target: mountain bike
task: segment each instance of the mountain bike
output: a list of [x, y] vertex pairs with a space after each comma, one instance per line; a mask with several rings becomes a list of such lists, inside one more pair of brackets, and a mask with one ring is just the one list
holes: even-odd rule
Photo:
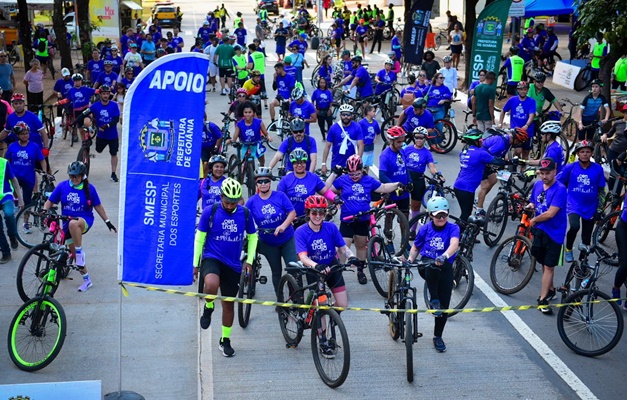
[[427, 204], [428, 200], [435, 196], [446, 197], [451, 198], [455, 198], [455, 194], [453, 188], [449, 186], [445, 186], [443, 181], [439, 179], [435, 178], [428, 177], [427, 175], [424, 175], [427, 185], [422, 201], [423, 206]]
[[280, 101], [279, 114], [277, 120], [271, 122], [268, 126], [267, 131], [268, 135], [273, 135], [272, 142], [268, 142], [268, 145], [271, 149], [276, 151], [287, 136], [288, 137], [291, 133], [291, 129], [290, 122], [288, 117], [290, 104], [290, 100], [282, 99]]
[[[599, 356], [608, 352], [614, 348], [621, 339], [624, 328], [624, 319], [623, 314], [616, 302], [608, 302], [612, 297], [599, 290], [597, 283], [599, 277], [612, 271], [612, 267], [607, 262], [602, 271], [599, 264], [611, 258], [617, 259], [617, 252], [611, 255], [600, 252], [598, 246], [589, 247], [580, 243], [579, 249], [582, 256], [580, 263], [577, 267], [580, 275], [573, 274], [577, 281], [583, 278], [579, 286], [581, 290], [570, 293], [570, 286], [562, 288], [564, 294], [571, 293], [562, 302], [570, 305], [559, 308], [557, 319], [558, 331], [561, 338], [566, 345], [577, 354], [589, 357]], [[589, 264], [588, 257], [593, 253], [598, 257], [593, 267]], [[602, 302], [593, 303], [599, 300]]]
[[[341, 386], [347, 378], [350, 366], [350, 348], [348, 336], [345, 326], [338, 313], [333, 309], [326, 309], [286, 307], [281, 307], [278, 317], [281, 330], [285, 340], [287, 348], [296, 348], [301, 340], [305, 329], [311, 329], [311, 345], [314, 362], [317, 372], [326, 385], [333, 388]], [[349, 270], [348, 264], [338, 264], [330, 267], [329, 275], [322, 273], [313, 268], [305, 267], [301, 262], [290, 262], [279, 284], [278, 301], [283, 303], [302, 304], [313, 306], [333, 305], [332, 293], [327, 289], [326, 280], [331, 273]], [[307, 280], [313, 282], [301, 287], [292, 274], [296, 275], [302, 281], [302, 274], [314, 279]]]
[[82, 162], [86, 167], [86, 171], [85, 175], [89, 177], [91, 158], [94, 158], [95, 155], [90, 153], [90, 149], [93, 142], [93, 138], [95, 130], [93, 125], [89, 127], [85, 127], [81, 128], [84, 133], [84, 140], [82, 140], [80, 149], [79, 149], [76, 160]]
[[[256, 293], [256, 285], [258, 281], [261, 284], [267, 284], [267, 276], [260, 276], [261, 262], [261, 258], [258, 253], [253, 260], [252, 269], [248, 270], [244, 265], [247, 255], [245, 251], [242, 256], [242, 270], [240, 276], [239, 290], [237, 297], [242, 298], [253, 299]], [[247, 328], [250, 318], [252, 304], [237, 302], [238, 323], [243, 328]], [[257, 229], [262, 233], [274, 233], [274, 229]], [[245, 242], [243, 249], [247, 249], [247, 246]]]
[[562, 124], [562, 131], [568, 141], [574, 144], [577, 140], [578, 124], [573, 117], [573, 111], [580, 107], [580, 103], [573, 103], [569, 98], [563, 98], [562, 101], [566, 102], [561, 104], [563, 110], [567, 102], [571, 106], [566, 118]]
[[386, 25], [383, 30], [383, 39], [386, 40], [391, 40], [395, 33], [396, 32], [400, 30], [401, 34], [404, 28], [404, 24], [401, 22], [401, 18], [399, 18], [398, 17], [393, 30], [392, 31], [386, 23]]
[[[55, 176], [47, 174], [43, 171], [35, 170], [41, 176], [39, 182], [38, 191], [33, 194], [32, 202], [19, 211], [16, 217], [16, 222], [18, 227], [17, 232], [18, 241], [27, 248], [31, 248], [36, 245], [43, 242], [48, 231], [48, 227], [43, 224], [44, 217], [42, 215], [43, 207], [48, 198], [51, 194], [55, 187]], [[53, 206], [50, 212], [54, 212], [57, 206]]]
[[[53, 108], [55, 106], [49, 105], [42, 104], [44, 105], [33, 105], [32, 107], [38, 110], [37, 115], [39, 119], [45, 127], [48, 137], [48, 148], [51, 149], [54, 141], [55, 129]], [[45, 109], [48, 109], [48, 112], [46, 113]]]
[[[457, 142], [457, 130], [451, 121], [444, 119], [435, 120], [435, 126], [432, 133], [429, 134], [426, 138], [426, 146], [432, 151], [441, 154], [447, 154], [454, 148]], [[396, 126], [400, 115], [392, 115], [381, 124], [381, 131], [386, 132], [391, 126]], [[407, 132], [405, 143], [408, 145], [414, 143], [413, 132]], [[384, 146], [389, 145], [383, 134], [382, 136]]]
[[[236, 149], [235, 154], [231, 155], [228, 161], [228, 176], [236, 180], [241, 184], [245, 184], [248, 189], [248, 196], [250, 197], [254, 195], [256, 191], [256, 186], [254, 177], [255, 165], [255, 159], [252, 153], [253, 149], [258, 145], [256, 143], [236, 142], [231, 145]], [[247, 145], [247, 150], [243, 157], [240, 157], [240, 149], [243, 145]]]
[[581, 69], [575, 79], [574, 84], [574, 89], [577, 91], [582, 91], [588, 87], [592, 81], [592, 69], [590, 60], [588, 57], [587, 65]]

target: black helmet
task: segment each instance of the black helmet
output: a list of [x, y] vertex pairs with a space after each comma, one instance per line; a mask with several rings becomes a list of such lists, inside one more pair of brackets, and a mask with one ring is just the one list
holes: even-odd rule
[[513, 55], [515, 55], [519, 54], [520, 48], [517, 46], [512, 46], [510, 49], [510, 53]]
[[462, 138], [463, 141], [469, 144], [472, 144], [478, 142], [483, 136], [483, 132], [476, 128], [470, 128]]
[[603, 81], [599, 79], [594, 79], [593, 81], [592, 79], [591, 85], [595, 85], [595, 84], [601, 87], [603, 87]]
[[99, 89], [100, 93], [105, 92], [111, 92], [111, 87], [109, 85], [105, 84], [104, 84], [99, 87]]
[[413, 103], [413, 107], [418, 108], [425, 108], [427, 103], [427, 101], [422, 97], [418, 97]]
[[256, 171], [255, 172], [255, 178], [267, 177], [271, 179], [273, 178], [272, 172], [270, 168], [266, 167], [258, 167]]
[[305, 129], [305, 123], [303, 119], [301, 118], [296, 117], [291, 121], [291, 125], [290, 127], [293, 132], [296, 131], [304, 131]]
[[546, 74], [545, 73], [541, 71], [537, 71], [534, 76], [534, 80], [537, 82], [545, 82], [546, 78]]
[[213, 165], [216, 163], [222, 163], [226, 169], [227, 163], [228, 165], [226, 157], [220, 154], [217, 155], [213, 155], [213, 156], [209, 158], [208, 163], [209, 168], [212, 169]]
[[68, 175], [85, 175], [87, 169], [84, 163], [80, 161], [73, 161], [68, 167], [67, 171]]

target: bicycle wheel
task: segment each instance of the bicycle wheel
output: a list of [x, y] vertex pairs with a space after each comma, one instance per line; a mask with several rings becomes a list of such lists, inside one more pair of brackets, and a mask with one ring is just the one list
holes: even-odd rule
[[[602, 302], [594, 304], [571, 305], [559, 308], [557, 319], [558, 331], [561, 338], [566, 345], [577, 354], [589, 357], [599, 356], [613, 349], [621, 339], [624, 327], [624, 320], [621, 310], [615, 302]], [[566, 299], [567, 303], [596, 301], [597, 300], [609, 300], [610, 296], [594, 288], [592, 291], [582, 290], [574, 293]]]
[[384, 239], [380, 236], [377, 235], [370, 238], [368, 242], [367, 253], [367, 259], [368, 267], [373, 284], [378, 293], [386, 299], [388, 296], [388, 285], [389, 277], [392, 271], [381, 263], [391, 262], [392, 255], [389, 252]]
[[326, 385], [332, 388], [340, 387], [345, 380], [348, 374], [350, 366], [350, 347], [347, 333], [343, 322], [335, 310], [330, 309], [328, 310], [317, 310], [312, 323], [311, 333], [311, 340], [312, 352], [315, 366], [321, 378]]
[[[399, 115], [395, 115], [393, 116], [388, 118], [382, 123], [381, 128], [381, 132], [387, 132], [387, 130], [393, 126], [396, 126], [399, 118]], [[389, 144], [385, 134], [382, 134], [381, 137], [383, 144], [382, 150], [384, 150]]]
[[435, 122], [436, 127], [440, 124], [442, 128], [440, 132], [436, 129], [434, 131], [436, 134], [436, 138], [429, 141], [431, 149], [441, 154], [446, 154], [453, 150], [457, 142], [457, 131], [454, 125], [449, 121], [444, 119], [440, 119]]
[[[288, 347], [296, 347], [301, 341], [303, 334], [303, 329], [301, 315], [304, 311], [298, 308], [291, 308], [281, 307], [278, 317], [281, 330]], [[282, 276], [279, 284], [278, 293], [278, 302], [295, 304], [302, 303], [302, 293], [297, 292], [299, 288], [295, 278], [291, 275], [287, 274]]]
[[256, 192], [256, 185], [254, 175], [254, 162], [248, 162], [246, 168], [246, 183], [248, 190], [248, 196], [249, 198], [253, 196]]
[[[22, 301], [26, 302], [36, 297], [39, 293], [44, 279], [48, 273], [53, 267], [55, 261], [49, 257], [49, 243], [41, 243], [28, 250], [21, 260], [17, 270], [16, 283], [18, 293]], [[50, 296], [54, 295], [58, 287], [58, 283], [50, 288]], [[57, 277], [57, 283], [60, 280]]]
[[80, 161], [84, 163], [86, 167], [86, 175], [89, 176], [90, 164], [90, 152], [88, 147], [86, 146], [81, 146], [81, 147], [77, 155], [77, 161]]
[[8, 334], [8, 349], [11, 360], [19, 369], [30, 372], [42, 369], [51, 363], [59, 353], [63, 345], [66, 334], [66, 317], [64, 311], [59, 302], [52, 298], [48, 297], [42, 299], [33, 299], [22, 305], [12, 320]]
[[[607, 253], [611, 254], [618, 252], [617, 243], [615, 238], [616, 224], [619, 217], [622, 211], [620, 209], [605, 216], [595, 227], [592, 236], [592, 241], [594, 246], [598, 246], [604, 249]], [[617, 266], [620, 262], [616, 259], [605, 259], [603, 262], [609, 265]]]
[[504, 69], [499, 75], [497, 78], [497, 82], [501, 82], [497, 88], [497, 99], [501, 100], [507, 97], [507, 83], [508, 79], [507, 77], [507, 73]]
[[503, 235], [507, 225], [508, 217], [508, 197], [503, 193], [499, 193], [491, 202], [487, 210], [483, 234], [484, 242], [488, 247], [492, 247], [498, 244]]
[[[238, 159], [237, 155], [234, 154], [230, 156], [228, 163], [228, 171], [227, 169], [228, 176], [236, 180], [241, 184], [242, 182], [242, 173], [241, 175], [240, 170], [241, 166], [238, 163]], [[237, 152], [241, 151], [238, 149], [236, 149]]]
[[408, 242], [409, 226], [407, 218], [404, 213], [397, 208], [391, 208], [377, 213], [375, 222], [385, 241], [385, 243], [388, 248], [389, 253], [400, 257], [406, 250]]
[[44, 219], [40, 214], [41, 208], [38, 203], [31, 203], [21, 210], [18, 213], [16, 217], [17, 231], [17, 237], [19, 242], [27, 248], [31, 248], [34, 246], [43, 242], [46, 235], [49, 231], [48, 227], [44, 225], [43, 220]]
[[[254, 294], [254, 288], [255, 282], [254, 277], [254, 273], [247, 272], [245, 267], [241, 270], [238, 297], [243, 298], [252, 299]], [[239, 324], [242, 328], [246, 328], [249, 322], [252, 304], [248, 304], [237, 302], [237, 308], [238, 320]]]
[[492, 258], [490, 266], [490, 278], [493, 286], [497, 292], [504, 294], [513, 294], [523, 289], [529, 282], [535, 270], [536, 259], [530, 254], [531, 246], [531, 242], [527, 237], [516, 235], [505, 240], [496, 250]]
[[562, 152], [564, 163], [565, 164], [566, 164], [570, 154], [570, 144], [567, 138], [564, 134], [560, 134], [556, 139], [556, 140], [560, 145], [562, 148]]
[[575, 91], [581, 91], [587, 88], [590, 83], [592, 79], [592, 71], [590, 66], [587, 66], [580, 71], [575, 79], [574, 86]]
[[[471, 296], [474, 289], [474, 271], [471, 264], [465, 256], [458, 255], [455, 260], [453, 266], [453, 288], [451, 296], [450, 305], [451, 308], [462, 309], [466, 306]], [[457, 313], [448, 314], [448, 318], [453, 317]]]
[[15, 45], [12, 50], [9, 53], [9, 60], [10, 64], [14, 66], [20, 59], [19, 54], [15, 48]]
[[[414, 378], [413, 363], [413, 347], [414, 337], [413, 318], [413, 314], [409, 313], [404, 313], [405, 329], [404, 334], [405, 342], [406, 358], [407, 380], [409, 382], [413, 382]], [[407, 300], [405, 304], [405, 309], [412, 309], [414, 308], [413, 304], [411, 300]]]
[[593, 154], [594, 162], [602, 166], [606, 170], [610, 170], [609, 161], [607, 155], [607, 145], [601, 142], [597, 142], [594, 147]]
[[55, 131], [55, 127], [54, 125], [48, 117], [44, 118], [44, 123], [47, 133], [49, 142], [48, 143], [48, 148], [51, 149], [53, 145], [54, 141]]
[[319, 76], [318, 73], [319, 73], [320, 65], [318, 65], [313, 69], [310, 82], [311, 85], [314, 89], [317, 88]]
[[393, 37], [392, 30], [388, 27], [386, 26], [383, 30], [383, 39], [385, 40], [389, 40]]
[[277, 151], [279, 147], [283, 140], [286, 135], [289, 135], [290, 129], [290, 125], [288, 119], [281, 119], [272, 122], [268, 127], [267, 131], [268, 135], [272, 138], [272, 142], [268, 142], [268, 146], [273, 150]]
[[[388, 295], [387, 293], [388, 304], [391, 309], [399, 308], [401, 303], [400, 300], [400, 295], [397, 291], [396, 269], [391, 269], [389, 274], [388, 283]], [[391, 312], [388, 314], [389, 324], [389, 331], [392, 339], [396, 341], [400, 336], [401, 326], [402, 322], [400, 318], [400, 314], [396, 312]]]
[[442, 43], [442, 38], [439, 34], [435, 39], [435, 51], [438, 51]]
[[570, 118], [566, 120], [562, 126], [562, 131], [565, 136], [569, 142], [570, 143], [575, 143], [577, 140], [577, 135], [578, 127], [576, 121], [571, 118]]

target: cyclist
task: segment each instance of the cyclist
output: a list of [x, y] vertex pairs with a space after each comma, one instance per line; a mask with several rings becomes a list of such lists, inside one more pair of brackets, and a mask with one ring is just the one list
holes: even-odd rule
[[[406, 186], [409, 182], [409, 175], [406, 166], [406, 160], [402, 149], [405, 144], [406, 133], [402, 127], [394, 126], [385, 131], [386, 136], [389, 142], [389, 147], [382, 151], [379, 157], [379, 178], [382, 183], [396, 182]], [[404, 213], [407, 218], [409, 216], [410, 200], [409, 191], [392, 193], [387, 203], [396, 203], [399, 210]], [[386, 226], [386, 233], [388, 233], [390, 226]]]
[[4, 213], [4, 217], [7, 227], [7, 233], [10, 239], [11, 245], [10, 249], [4, 234], [2, 222], [0, 219], [0, 249], [2, 253], [2, 257], [0, 260], [0, 264], [4, 264], [11, 260], [11, 249], [16, 250], [19, 245], [17, 237], [17, 231], [15, 213], [15, 204], [14, 200], [18, 200], [18, 207], [23, 209], [24, 205], [23, 195], [19, 195], [19, 183], [11, 168], [7, 159], [0, 157], [0, 172], [2, 176], [0, 178], [4, 189], [0, 196], [0, 207]]
[[[71, 79], [71, 74], [68, 68], [63, 68], [61, 72], [62, 77], [56, 81], [53, 89], [54, 93], [59, 100], [67, 97], [67, 94], [72, 87], [73, 87], [73, 83]], [[57, 116], [60, 117], [62, 116], [62, 112], [65, 108], [66, 113], [71, 113], [71, 105], [64, 107], [57, 107]]]
[[454, 191], [460, 206], [461, 213], [460, 218], [465, 223], [472, 212], [476, 190], [480, 185], [486, 165], [493, 165], [502, 166], [506, 164], [505, 160], [491, 155], [483, 146], [482, 132], [475, 128], [468, 130], [462, 139], [467, 144], [459, 154], [460, 162], [460, 171], [454, 184]]
[[562, 109], [560, 104], [550, 90], [545, 87], [546, 74], [541, 71], [537, 71], [534, 75], [534, 83], [529, 84], [529, 89], [528, 96], [536, 102], [536, 121], [540, 116], [544, 108], [545, 101], [547, 101], [551, 104], [562, 114]]
[[[34, 113], [26, 109], [24, 94], [18, 93], [14, 93], [11, 100], [11, 104], [14, 110], [15, 111], [7, 116], [4, 128], [0, 133], [0, 140], [5, 140], [14, 127], [20, 122], [24, 122], [29, 127], [30, 135], [29, 140], [39, 146], [45, 157], [47, 157], [49, 152], [49, 142], [48, 133], [44, 125]], [[18, 138], [10, 138], [9, 141], [14, 141]]]
[[[199, 283], [199, 292], [214, 295], [220, 290], [222, 296], [237, 296], [242, 266], [250, 270], [256, 253], [258, 238], [254, 221], [250, 216], [247, 208], [238, 204], [242, 196], [242, 188], [239, 182], [231, 178], [227, 178], [222, 182], [220, 201], [212, 206], [204, 209], [199, 221], [195, 236], [194, 255], [194, 278], [200, 276]], [[236, 353], [231, 345], [230, 338], [234, 317], [234, 303], [222, 301], [222, 333], [219, 343], [219, 347], [225, 357], [231, 357]], [[214, 301], [206, 299], [200, 323], [201, 329], [208, 329], [211, 323], [211, 319], [214, 308]], [[240, 258], [246, 236], [247, 242], [247, 257], [242, 264]]]
[[[445, 118], [450, 107], [450, 102], [453, 96], [452, 91], [444, 83], [445, 77], [441, 72], [437, 72], [433, 78], [432, 84], [425, 95], [428, 98], [426, 106], [433, 116], [435, 121]], [[437, 127], [438, 131], [442, 131], [442, 127], [439, 123]]]
[[376, 74], [375, 81], [377, 84], [375, 88], [375, 94], [379, 95], [382, 93], [391, 89], [393, 85], [397, 80], [397, 75], [392, 69], [394, 62], [390, 59], [385, 60], [384, 69], [382, 69]]
[[330, 150], [332, 150], [332, 159], [331, 157], [332, 168], [338, 165], [344, 166], [351, 155], [356, 154], [362, 157], [364, 150], [363, 133], [361, 127], [357, 123], [352, 120], [354, 109], [350, 104], [344, 104], [339, 107], [340, 121], [336, 123], [330, 128], [323, 153], [321, 168], [322, 175], [326, 175], [327, 171], [326, 161]]
[[536, 112], [536, 105], [535, 101], [527, 96], [528, 92], [528, 87], [527, 82], [521, 80], [517, 85], [518, 96], [510, 97], [505, 104], [499, 118], [499, 128], [503, 126], [503, 121], [506, 113], [510, 112], [510, 128], [521, 128], [527, 131], [528, 135], [528, 140], [522, 147], [521, 153], [523, 159], [527, 159], [530, 151], [533, 145], [534, 127], [533, 123]]
[[333, 81], [333, 75], [334, 77], [332, 63], [333, 57], [329, 54], [322, 59], [318, 72], [318, 77], [320, 78], [324, 78], [326, 81], [331, 82]]
[[[267, 91], [265, 82], [265, 49], [261, 47], [259, 40], [260, 39], [254, 38], [255, 43], [249, 45], [248, 63], [248, 67], [253, 77], [259, 76], [259, 80], [255, 79], [254, 81], [259, 83], [260, 87], [256, 94], [258, 93], [264, 101], [264, 108], [268, 110], [267, 97]], [[258, 86], [256, 82], [254, 86]]]
[[275, 71], [273, 85], [273, 89], [277, 91], [277, 97], [270, 102], [270, 116], [272, 121], [275, 121], [275, 107], [279, 106], [282, 99], [290, 99], [292, 88], [294, 88], [296, 83], [295, 77], [286, 73], [285, 66], [281, 61], [274, 65]]
[[201, 160], [206, 163], [212, 155], [217, 154], [221, 150], [221, 146], [223, 138], [222, 132], [218, 126], [214, 123], [210, 121], [206, 121], [203, 126], [203, 131], [201, 153]]
[[317, 194], [325, 196], [329, 201], [336, 201], [336, 195], [331, 191], [328, 188], [319, 176], [306, 170], [306, 165], [309, 159], [305, 150], [298, 148], [289, 153], [289, 159], [293, 169], [293, 173], [285, 175], [278, 184], [277, 190], [285, 193], [293, 205], [296, 212], [297, 220], [294, 222], [295, 228], [305, 223], [304, 217], [305, 215], [305, 200], [310, 196]]
[[364, 139], [364, 151], [362, 159], [366, 170], [374, 164], [374, 144], [378, 141], [381, 131], [378, 121], [375, 120], [376, 110], [371, 104], [364, 107], [364, 116], [358, 123], [361, 127]]
[[[506, 70], [507, 72], [507, 94], [510, 98], [515, 95], [518, 88], [518, 84], [523, 80], [524, 67], [525, 61], [518, 55], [520, 50], [519, 46], [512, 46], [510, 49], [510, 55], [505, 62], [501, 68], [501, 71]], [[501, 73], [499, 71], [499, 76]]]
[[114, 183], [119, 181], [116, 172], [118, 161], [119, 140], [117, 127], [120, 117], [119, 106], [114, 102], [110, 101], [111, 95], [111, 88], [105, 84], [100, 87], [100, 101], [95, 103], [90, 107], [93, 117], [94, 124], [97, 129], [96, 141], [96, 152], [101, 153], [108, 145], [111, 158], [111, 179]]
[[[561, 264], [561, 255], [567, 224], [567, 192], [563, 184], [556, 180], [556, 162], [548, 156], [540, 160], [539, 172], [541, 180], [535, 183], [531, 192], [529, 207], [535, 209], [535, 217], [529, 221], [533, 230], [533, 239], [531, 253], [543, 267], [541, 292], [538, 298], [538, 305], [548, 305], [550, 300], [554, 298], [556, 293], [553, 283], [554, 267]], [[548, 308], [540, 308], [541, 312], [548, 315], [552, 314], [552, 310]]]
[[[417, 233], [408, 257], [408, 262], [414, 262], [419, 254], [422, 260], [432, 260], [436, 263], [432, 267], [427, 268], [419, 274], [425, 279], [429, 293], [429, 309], [447, 309], [450, 305], [450, 299], [453, 288], [453, 265], [459, 245], [460, 227], [454, 223], [448, 222], [447, 218], [449, 214], [449, 203], [444, 197], [434, 196], [427, 203], [427, 211], [431, 219], [430, 223], [423, 225]], [[447, 314], [436, 312], [433, 342], [436, 351], [441, 352], [446, 351], [446, 346], [442, 338], [443, 331], [447, 321]]]
[[98, 89], [102, 85], [106, 84], [110, 87], [115, 87], [118, 79], [119, 79], [117, 74], [113, 70], [113, 60], [103, 60], [104, 67], [104, 71], [98, 77], [98, 78], [94, 83], [93, 88]]
[[202, 179], [199, 187], [198, 198], [201, 199], [201, 206], [203, 210], [208, 207], [220, 201], [221, 186], [226, 177], [224, 174], [227, 166], [227, 159], [223, 155], [219, 154], [211, 156], [207, 163], [209, 175]]
[[242, 87], [246, 92], [247, 96], [250, 100], [256, 107], [256, 114], [258, 118], [262, 117], [261, 99], [263, 91], [262, 76], [260, 72], [256, 70], [252, 70], [249, 76], [250, 78], [245, 81]]
[[[283, 269], [281, 263], [281, 259], [287, 264], [297, 261], [294, 239], [294, 229], [292, 223], [296, 216], [294, 208], [286, 194], [281, 191], [273, 191], [271, 185], [273, 177], [270, 169], [266, 167], [260, 167], [255, 172], [255, 179], [258, 193], [249, 198], [246, 205], [260, 232], [257, 248], [258, 253], [264, 255], [267, 260], [272, 272], [272, 281], [275, 292], [278, 296], [278, 287], [282, 274]], [[272, 229], [272, 233], [267, 231]]]
[[345, 217], [369, 210], [373, 192], [380, 193], [389, 193], [400, 188], [405, 188], [401, 182], [383, 183], [368, 175], [364, 174], [361, 157], [357, 155], [351, 155], [346, 162], [347, 174], [340, 176], [334, 180], [330, 188], [334, 193], [339, 194], [343, 204], [340, 217], [340, 231], [348, 248], [354, 240], [358, 262], [356, 261], [358, 282], [362, 285], [368, 283], [364, 270], [370, 221], [369, 216], [364, 216], [360, 219], [349, 222], [344, 221]]
[[63, 216], [76, 217], [63, 225], [67, 244], [74, 255], [76, 264], [83, 278], [83, 282], [77, 291], [84, 292], [93, 286], [86, 265], [86, 254], [82, 247], [83, 237], [94, 224], [94, 209], [103, 220], [110, 231], [117, 233], [115, 226], [111, 223], [101, 202], [95, 187], [89, 183], [86, 174], [87, 170], [85, 165], [80, 161], [74, 161], [68, 167], [67, 172], [70, 180], [60, 182], [49, 197], [43, 207], [44, 211], [48, 211], [55, 204], [60, 203]]
[[143, 60], [138, 52], [137, 53], [138, 48], [138, 44], [132, 42], [129, 46], [130, 51], [125, 54], [123, 63], [125, 71], [130, 67], [133, 71], [134, 76], [137, 76], [144, 67]]
[[574, 261], [572, 249], [580, 226], [582, 230], [581, 241], [584, 245], [590, 246], [594, 223], [600, 219], [605, 201], [605, 193], [606, 181], [603, 169], [600, 164], [591, 161], [593, 150], [593, 145], [586, 141], [581, 141], [575, 145], [574, 153], [578, 158], [578, 162], [567, 164], [555, 178], [567, 188], [567, 201], [566, 210], [568, 217], [569, 229], [566, 234], [565, 255], [565, 261], [570, 263]]
[[[306, 170], [313, 172], [315, 171], [317, 163], [317, 145], [315, 140], [307, 134], [305, 132], [305, 123], [302, 118], [296, 117], [291, 122], [291, 129], [292, 135], [288, 136], [281, 144], [275, 155], [269, 164], [269, 168], [271, 169], [287, 154], [289, 156], [295, 149], [303, 149], [308, 156]], [[293, 170], [291, 163], [285, 163], [287, 172]]]
[[[243, 118], [243, 106], [249, 103], [248, 98], [247, 90], [244, 88], [238, 88], [236, 94], [236, 100], [229, 106], [228, 113], [229, 117], [232, 113], [235, 119], [239, 121]], [[256, 113], [257, 109], [255, 112]]]
[[554, 63], [554, 59], [559, 42], [558, 38], [554, 31], [554, 27], [548, 27], [546, 31], [547, 35], [546, 39], [542, 47], [543, 53], [542, 57], [544, 63]]
[[99, 75], [104, 72], [104, 66], [103, 61], [100, 56], [100, 51], [95, 47], [92, 52], [92, 59], [88, 61], [85, 67], [85, 72], [88, 80], [94, 83], [98, 80]]
[[[56, 106], [71, 103], [73, 108], [74, 117], [74, 121], [76, 121], [76, 127], [75, 126], [73, 135], [76, 135], [76, 128], [83, 128], [83, 122], [84, 118], [79, 118], [85, 109], [89, 108], [91, 97], [96, 93], [95, 89], [89, 87], [83, 86], [83, 75], [76, 73], [71, 77], [74, 83], [74, 87], [68, 91], [68, 94], [66, 98], [59, 101], [54, 104]], [[84, 139], [83, 129], [79, 129], [81, 142]]]
[[333, 99], [333, 95], [329, 87], [329, 81], [323, 77], [319, 77], [317, 85], [317, 89], [312, 93], [311, 102], [315, 106], [317, 113], [317, 120], [323, 141], [325, 142], [327, 130], [330, 129], [333, 123], [333, 116], [331, 112], [331, 106]]
[[370, 76], [367, 69], [362, 64], [362, 56], [354, 56], [351, 60], [352, 69], [349, 75], [344, 78], [337, 86], [342, 86], [346, 84], [350, 81], [350, 85], [345, 91], [346, 94], [351, 93], [352, 89], [356, 86], [358, 95], [362, 99], [372, 96], [373, 92]]
[[289, 114], [290, 119], [295, 117], [302, 118], [305, 123], [305, 132], [308, 136], [310, 123], [315, 123], [317, 120], [317, 111], [312, 103], [305, 99], [305, 95], [304, 90], [300, 87], [296, 86], [291, 93], [292, 102], [290, 103]]
[[[559, 121], [545, 121], [540, 128], [540, 133], [542, 141], [546, 144], [545, 151], [542, 157], [551, 157], [556, 164], [558, 174], [566, 162], [563, 148], [562, 148], [561, 144], [556, 141], [557, 135], [558, 137], [563, 130]], [[532, 166], [536, 166], [540, 165], [540, 160], [528, 160], [527, 163]]]
[[235, 131], [232, 138], [227, 140], [227, 143], [236, 142], [240, 135], [243, 137], [239, 140], [243, 143], [240, 154], [240, 157], [244, 157], [248, 149], [251, 148], [252, 156], [256, 159], [258, 158], [261, 166], [264, 166], [265, 162], [265, 158], [264, 154], [266, 150], [261, 142], [262, 136], [270, 142], [272, 139], [268, 134], [265, 126], [262, 120], [254, 117], [255, 113], [255, 106], [251, 103], [247, 102], [242, 107], [243, 118], [236, 123], [235, 127]]
[[[612, 298], [621, 298], [621, 288], [627, 281], [627, 256], [626, 252], [627, 248], [627, 205], [623, 203], [622, 211], [620, 216], [617, 221], [616, 230], [616, 241], [619, 257], [619, 266], [616, 272], [612, 289]], [[623, 301], [618, 301], [617, 303], [622, 306], [623, 310], [627, 311], [627, 302]]]
[[579, 120], [578, 127], [578, 140], [582, 140], [593, 141], [596, 128], [595, 124], [599, 119], [599, 115], [602, 108], [605, 116], [601, 121], [602, 125], [606, 123], [612, 114], [609, 107], [609, 103], [605, 97], [601, 94], [602, 81], [598, 79], [594, 79], [591, 84], [591, 92], [583, 100], [578, 111], [578, 116], [575, 118]]
[[406, 108], [400, 115], [398, 119], [397, 125], [402, 127], [407, 132], [413, 132], [418, 127], [423, 127], [427, 129], [430, 136], [434, 129], [434, 117], [430, 110], [426, 110], [427, 102], [423, 97], [419, 97], [413, 102], [412, 107]]

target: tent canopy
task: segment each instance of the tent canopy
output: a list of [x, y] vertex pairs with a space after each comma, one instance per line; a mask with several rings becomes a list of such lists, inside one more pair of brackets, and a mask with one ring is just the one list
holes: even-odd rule
[[574, 0], [553, 0], [549, 1], [545, 0], [525, 0], [525, 17], [548, 16], [567, 14], [573, 14], [575, 7]]

